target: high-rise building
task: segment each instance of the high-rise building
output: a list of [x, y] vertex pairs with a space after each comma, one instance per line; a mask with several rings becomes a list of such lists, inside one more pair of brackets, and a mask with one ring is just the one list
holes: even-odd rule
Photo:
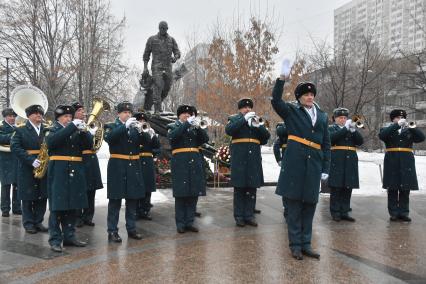
[[356, 42], [365, 36], [371, 36], [372, 42], [377, 43], [378, 47], [384, 50], [386, 54], [398, 56], [399, 51], [406, 52], [420, 51], [426, 48], [426, 0], [353, 0], [334, 11], [334, 45], [337, 50], [346, 42]]
[[[346, 55], [356, 63], [350, 72], [357, 72], [356, 65], [363, 66], [363, 60], [367, 54], [367, 44], [369, 53], [373, 58], [375, 54], [385, 60], [392, 60], [391, 68], [397, 68], [389, 73], [383, 83], [382, 93], [372, 103], [365, 106], [362, 111], [365, 116], [369, 118], [369, 122], [373, 127], [378, 127], [389, 122], [389, 111], [395, 108], [402, 108], [407, 110], [409, 120], [416, 122], [421, 129], [426, 130], [426, 94], [424, 86], [424, 71], [426, 67], [423, 63], [426, 57], [426, 0], [353, 0], [334, 10], [334, 47], [336, 53], [344, 50]], [[374, 76], [376, 70], [369, 70], [370, 76]], [[426, 149], [426, 144], [422, 143], [419, 148]], [[372, 144], [373, 149], [382, 143]], [[404, 71], [398, 70], [402, 65]], [[399, 72], [405, 73], [398, 77]]]

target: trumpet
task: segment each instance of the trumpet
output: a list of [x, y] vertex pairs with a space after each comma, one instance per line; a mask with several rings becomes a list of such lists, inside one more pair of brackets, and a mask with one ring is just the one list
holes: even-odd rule
[[414, 121], [409, 121], [409, 122], [404, 119], [404, 123], [402, 124], [401, 125], [401, 129], [399, 130], [409, 128], [413, 129], [417, 127], [416, 122]]
[[359, 115], [354, 115], [354, 117], [353, 115], [351, 119], [352, 121], [352, 126], [355, 127], [360, 128], [364, 128], [364, 123], [361, 116]]
[[415, 122], [413, 121], [411, 121], [407, 123], [408, 127], [408, 128], [412, 128], [412, 129], [417, 127]]
[[136, 122], [131, 124], [131, 127], [136, 129], [139, 133], [146, 132], [150, 131], [151, 127], [149, 123], [145, 122], [141, 122], [137, 121]]
[[256, 115], [257, 116], [255, 116], [251, 119], [250, 124], [251, 125], [254, 127], [257, 127], [265, 124], [265, 120], [263, 118]]
[[140, 126], [142, 132], [146, 132], [150, 131], [151, 127], [149, 123], [147, 122], [142, 122], [141, 121]]
[[196, 118], [194, 121], [194, 122], [193, 126], [197, 128], [204, 129], [206, 129], [208, 126], [208, 122], [206, 120], [199, 118], [201, 119]]

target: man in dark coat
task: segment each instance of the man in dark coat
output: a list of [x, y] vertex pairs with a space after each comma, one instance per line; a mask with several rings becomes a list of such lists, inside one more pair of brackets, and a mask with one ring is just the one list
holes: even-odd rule
[[91, 148], [91, 141], [83, 130], [87, 127], [82, 120], [76, 119], [73, 120], [74, 110], [72, 106], [66, 105], [60, 105], [55, 110], [55, 123], [46, 134], [46, 140], [49, 156], [49, 160], [47, 176], [49, 205], [50, 212], [49, 223], [49, 232], [50, 236], [49, 241], [52, 250], [56, 252], [62, 252], [62, 241], [64, 246], [74, 246], [81, 247], [86, 246], [86, 243], [78, 240], [75, 235], [75, 212], [76, 210], [88, 207], [86, 178], [82, 161], [82, 151], [86, 150]]
[[312, 230], [312, 224], [319, 195], [320, 180], [328, 178], [330, 162], [330, 143], [327, 114], [320, 109], [314, 102], [316, 91], [315, 85], [309, 82], [303, 82], [298, 85], [295, 90], [296, 103], [288, 103], [282, 100], [282, 96], [285, 79], [290, 73], [291, 67], [288, 60], [283, 60], [281, 75], [276, 82], [272, 94], [272, 106], [279, 116], [285, 121], [288, 132], [288, 138], [287, 147], [284, 156], [276, 193], [286, 199], [286, 205], [288, 209], [288, 215], [287, 219], [290, 247], [293, 257], [299, 260], [303, 259], [303, 254], [309, 257], [320, 258], [319, 254], [312, 250], [311, 244]]
[[193, 225], [198, 197], [206, 195], [206, 189], [203, 162], [201, 157], [199, 148], [202, 144], [207, 143], [209, 139], [206, 130], [197, 126], [195, 116], [193, 112], [193, 107], [188, 105], [180, 105], [177, 110], [177, 121], [168, 125], [168, 132], [167, 136], [170, 142], [172, 151], [171, 166], [173, 195], [175, 198], [175, 216], [177, 229], [178, 233], [185, 233], [185, 231], [198, 232], [198, 228]]
[[[200, 155], [203, 162], [203, 167], [205, 170], [201, 173], [204, 175], [203, 178], [207, 183], [206, 176], [207, 176], [206, 171], [206, 167], [209, 167], [207, 162], [204, 157], [204, 155], [202, 151], [202, 147], [199, 147], [200, 151]], [[196, 117], [198, 117], [198, 112], [195, 106], [192, 106], [192, 114]], [[195, 216], [196, 217], [200, 218], [202, 214], [200, 213], [202, 212], [197, 211], [197, 209], [196, 207]]]
[[[150, 214], [151, 206], [151, 194], [156, 191], [156, 175], [154, 161], [154, 157], [160, 153], [160, 142], [158, 136], [152, 128], [148, 128], [147, 132], [152, 139], [148, 142], [140, 145], [140, 151], [139, 155], [140, 157], [141, 167], [145, 189], [145, 197], [138, 200], [137, 207], [137, 217], [141, 219], [148, 220], [153, 220]], [[134, 113], [134, 117], [141, 123], [147, 123], [148, 119], [146, 114], [142, 112]]]
[[46, 127], [42, 123], [44, 112], [43, 106], [38, 105], [31, 105], [25, 109], [26, 114], [28, 119], [25, 125], [18, 127], [11, 141], [11, 149], [18, 159], [18, 170], [19, 174], [17, 179], [18, 189], [18, 197], [22, 202], [22, 220], [23, 226], [27, 233], [34, 234], [38, 232], [46, 232], [49, 230], [42, 224], [46, 210], [47, 198], [47, 180], [46, 176], [40, 179], [34, 177], [33, 170], [39, 167], [41, 161], [37, 159], [40, 152], [41, 143], [43, 144]]
[[331, 215], [334, 221], [346, 220], [352, 222], [356, 221], [353, 217], [349, 216], [351, 195], [353, 188], [359, 188], [358, 159], [356, 147], [363, 145], [363, 139], [361, 135], [357, 130], [356, 123], [349, 119], [348, 120], [349, 112], [347, 108], [336, 108], [333, 112], [333, 119], [335, 123], [329, 127], [330, 138], [331, 142], [331, 163], [328, 184], [331, 190], [330, 197], [330, 209]]
[[287, 140], [288, 136], [287, 129], [285, 125], [285, 123], [278, 123], [276, 127], [276, 137], [275, 141], [273, 145], [273, 151], [276, 161], [277, 162], [279, 166], [281, 166], [281, 162], [283, 158], [287, 144]]
[[391, 125], [380, 130], [379, 137], [385, 144], [386, 147], [384, 161], [384, 165], [383, 188], [388, 190], [388, 209], [391, 221], [400, 221], [410, 222], [409, 211], [409, 198], [410, 190], [419, 190], [416, 172], [415, 161], [413, 150], [413, 143], [420, 143], [425, 140], [425, 136], [421, 130], [410, 125], [406, 119], [407, 115], [405, 110], [399, 109], [395, 109], [390, 112]]
[[[276, 139], [273, 145], [273, 150], [275, 158], [277, 162], [280, 167], [282, 166], [282, 161], [287, 146], [288, 134], [287, 129], [285, 125], [285, 123], [278, 123], [276, 129]], [[284, 217], [286, 221], [287, 219], [288, 213], [288, 209], [286, 205], [286, 199], [282, 197], [282, 201], [284, 210]]]
[[121, 243], [122, 240], [118, 233], [119, 212], [121, 207], [122, 199], [126, 200], [126, 210], [125, 214], [126, 222], [126, 228], [129, 238], [138, 240], [142, 239], [142, 235], [136, 231], [136, 208], [138, 200], [144, 198], [146, 190], [144, 183], [140, 160], [140, 145], [150, 143], [151, 139], [148, 134], [138, 130], [138, 123], [136, 118], [132, 117], [133, 105], [128, 102], [123, 102], [118, 104], [116, 108], [118, 113], [115, 122], [111, 123], [105, 125], [105, 131], [104, 140], [109, 144], [110, 158], [108, 162], [107, 175], [107, 196], [109, 200], [107, 221], [108, 225], [108, 240], [111, 242]]
[[253, 101], [247, 97], [237, 102], [239, 113], [228, 117], [228, 123], [225, 129], [227, 135], [232, 136], [231, 149], [231, 183], [234, 188], [234, 217], [237, 226], [242, 227], [246, 225], [257, 226], [254, 215], [257, 188], [261, 187], [264, 183], [261, 153], [261, 146], [266, 144], [270, 136], [270, 134], [266, 128], [255, 121], [257, 116], [253, 111]]
[[[76, 227], [82, 227], [83, 225], [94, 226], [95, 224], [93, 221], [95, 210], [95, 200], [96, 190], [104, 188], [103, 186], [99, 164], [99, 161], [95, 151], [91, 148], [83, 151], [83, 161], [84, 171], [86, 175], [87, 189], [88, 207], [81, 210], [77, 210], [77, 216]], [[84, 121], [86, 120], [86, 115], [84, 106], [78, 102], [71, 104], [75, 111], [74, 118]], [[86, 134], [88, 137], [88, 139], [92, 141], [97, 129], [92, 127]]]
[[17, 181], [17, 159], [15, 155], [10, 152], [10, 142], [16, 128], [15, 124], [16, 114], [11, 108], [7, 108], [2, 111], [2, 115], [4, 119], [0, 128], [0, 144], [4, 147], [4, 151], [0, 151], [0, 171], [1, 193], [1, 209], [3, 217], [9, 217], [9, 212], [11, 208], [10, 192], [12, 188], [12, 213], [18, 215], [22, 214], [20, 201], [18, 198], [16, 185]]

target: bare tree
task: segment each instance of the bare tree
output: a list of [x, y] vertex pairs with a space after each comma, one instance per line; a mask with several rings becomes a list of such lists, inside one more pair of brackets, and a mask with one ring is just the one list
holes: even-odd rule
[[13, 0], [1, 3], [0, 16], [0, 53], [10, 54], [15, 65], [11, 78], [14, 84], [31, 83], [44, 91], [48, 97], [50, 109], [61, 103], [69, 103], [74, 100], [79, 100], [89, 105], [94, 97], [102, 97], [114, 102], [128, 91], [127, 78], [130, 69], [122, 62], [123, 44], [122, 32], [125, 26], [125, 19], [117, 20], [113, 17], [108, 0], [24, 0], [20, 1]]
[[386, 110], [382, 107], [386, 96], [396, 85], [395, 76], [391, 76], [397, 67], [394, 56], [391, 56], [386, 53], [384, 48], [379, 47], [374, 41], [372, 36], [365, 35], [355, 41], [351, 37], [344, 41], [335, 49], [324, 42], [320, 43], [314, 42], [315, 49], [313, 53], [308, 56], [310, 65], [309, 68], [313, 71], [310, 76], [318, 85], [320, 93], [318, 100], [323, 108], [331, 114], [333, 109], [339, 107], [345, 107], [349, 109], [352, 114], [357, 114], [364, 118], [365, 130], [365, 136], [367, 139], [366, 147], [372, 147], [376, 148], [381, 145], [377, 138], [377, 133], [385, 119], [382, 115]]
[[55, 105], [62, 99], [69, 81], [71, 80], [74, 71], [69, 61], [66, 56], [71, 42], [74, 37], [75, 31], [70, 23], [70, 8], [67, 2], [53, 0], [25, 0], [21, 1], [13, 1], [6, 3], [4, 8], [1, 13], [2, 23], [3, 28], [0, 32], [0, 48], [12, 55], [19, 67], [13, 77], [18, 82], [23, 82], [28, 81], [32, 84], [41, 88], [46, 94], [49, 100], [50, 105]]
[[129, 72], [129, 68], [121, 63], [121, 57], [123, 45], [122, 31], [125, 26], [125, 17], [117, 22], [111, 14], [109, 3], [102, 0], [95, 0], [91, 1], [83, 0], [74, 1], [72, 9], [74, 24], [76, 28], [76, 37], [73, 43], [75, 47], [71, 56], [73, 63], [76, 67], [75, 79], [73, 82], [73, 87], [77, 92], [78, 96], [75, 98], [89, 106], [94, 97], [102, 97], [114, 101], [118, 98], [117, 95], [124, 86], [125, 79]]

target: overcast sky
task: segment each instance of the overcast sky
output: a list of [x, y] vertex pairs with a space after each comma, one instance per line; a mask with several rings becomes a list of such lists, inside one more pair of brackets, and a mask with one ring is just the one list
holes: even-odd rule
[[166, 20], [169, 24], [169, 34], [176, 39], [181, 50], [185, 52], [188, 48], [187, 40], [194, 32], [199, 38], [204, 39], [213, 25], [219, 18], [221, 22], [231, 23], [239, 15], [240, 21], [248, 19], [251, 14], [258, 14], [262, 16], [273, 13], [283, 24], [283, 32], [279, 44], [280, 53], [277, 57], [277, 61], [284, 57], [292, 57], [297, 49], [309, 50], [312, 45], [310, 37], [321, 39], [326, 39], [332, 43], [333, 39], [333, 11], [350, 0], [208, 0], [111, 0], [113, 13], [118, 17], [126, 16], [127, 22], [125, 33], [125, 57], [134, 65], [142, 69], [142, 55], [145, 43], [149, 36], [157, 33], [159, 21]]

